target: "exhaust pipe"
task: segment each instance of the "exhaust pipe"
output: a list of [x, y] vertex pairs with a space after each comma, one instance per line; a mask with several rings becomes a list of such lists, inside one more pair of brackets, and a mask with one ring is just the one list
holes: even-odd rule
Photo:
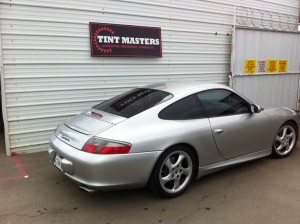
[[97, 191], [98, 190], [89, 187], [85, 185], [81, 185], [77, 187], [80, 187], [78, 188], [85, 191], [89, 193], [93, 193]]

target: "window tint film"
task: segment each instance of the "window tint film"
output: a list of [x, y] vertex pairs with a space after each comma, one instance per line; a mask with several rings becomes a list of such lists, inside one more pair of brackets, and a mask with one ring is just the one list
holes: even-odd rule
[[214, 90], [210, 90], [198, 93], [197, 96], [207, 113], [209, 117], [222, 116], [238, 114], [246, 113], [250, 113], [250, 107], [249, 103], [240, 97], [236, 94], [228, 90], [220, 89], [216, 89]]
[[134, 89], [111, 99], [93, 107], [95, 109], [120, 116], [128, 118], [133, 116], [146, 110], [156, 105], [157, 104], [172, 98], [172, 94], [163, 91], [152, 89], [148, 89], [141, 88], [137, 89]]
[[207, 117], [201, 105], [197, 99], [194, 95], [191, 96], [187, 97], [178, 101], [174, 103], [162, 110], [159, 114], [159, 118], [167, 120], [178, 120], [195, 119]]

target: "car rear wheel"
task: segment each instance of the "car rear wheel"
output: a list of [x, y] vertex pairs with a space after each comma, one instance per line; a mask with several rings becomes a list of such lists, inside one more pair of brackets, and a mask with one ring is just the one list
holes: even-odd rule
[[297, 130], [294, 124], [290, 122], [288, 122], [282, 125], [277, 133], [273, 143], [273, 146], [272, 155], [277, 158], [282, 158], [287, 156], [292, 152], [296, 145], [297, 141]]
[[179, 145], [174, 147], [170, 148], [163, 153], [158, 160], [153, 170], [150, 180], [150, 185], [153, 190], [158, 194], [165, 197], [175, 197], [183, 193], [188, 187], [193, 179], [195, 171], [195, 159], [191, 150], [188, 147]]

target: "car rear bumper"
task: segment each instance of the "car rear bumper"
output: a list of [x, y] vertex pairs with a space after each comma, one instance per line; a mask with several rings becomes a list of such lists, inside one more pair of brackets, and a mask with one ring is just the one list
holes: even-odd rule
[[160, 151], [137, 153], [118, 155], [98, 155], [84, 152], [76, 149], [59, 140], [54, 134], [50, 140], [50, 147], [48, 151], [49, 153], [51, 163], [54, 164], [56, 156], [58, 155], [62, 157], [61, 164], [61, 168], [63, 173], [78, 184], [81, 185], [85, 185], [91, 188], [99, 190], [111, 190], [144, 187], [146, 185], [150, 176], [155, 163], [161, 152]]

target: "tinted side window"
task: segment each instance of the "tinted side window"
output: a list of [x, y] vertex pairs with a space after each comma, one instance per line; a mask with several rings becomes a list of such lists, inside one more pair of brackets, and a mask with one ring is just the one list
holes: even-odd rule
[[210, 90], [198, 93], [197, 96], [207, 113], [209, 117], [222, 116], [238, 114], [246, 113], [250, 113], [250, 107], [249, 103], [240, 97], [236, 94], [228, 90], [220, 89], [216, 89], [214, 90]]
[[207, 117], [206, 116], [205, 112], [201, 105], [195, 97], [196, 96], [192, 95], [178, 101], [170, 105], [164, 109], [159, 113], [159, 118], [167, 120], [180, 120], [195, 119]]

